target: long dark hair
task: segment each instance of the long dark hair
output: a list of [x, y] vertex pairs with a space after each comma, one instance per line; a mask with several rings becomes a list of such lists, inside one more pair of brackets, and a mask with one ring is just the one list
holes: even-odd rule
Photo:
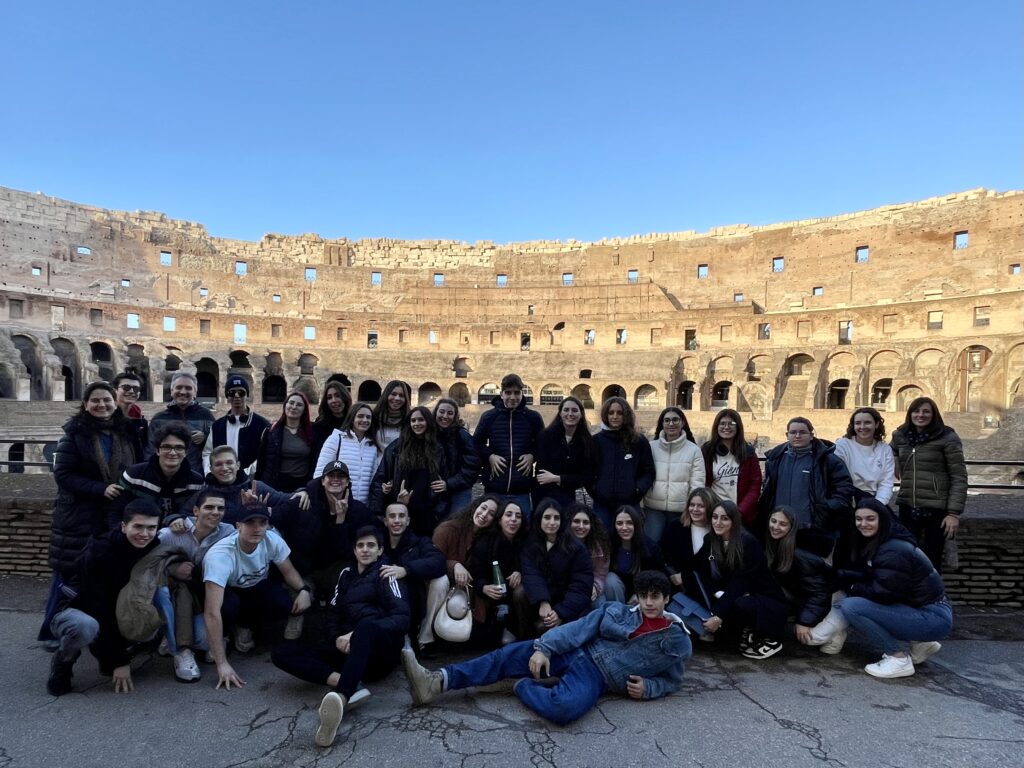
[[863, 536], [853, 523], [850, 538], [849, 556], [851, 562], [855, 563], [873, 559], [880, 545], [891, 537], [892, 521], [891, 512], [888, 507], [872, 497], [866, 497], [855, 503], [854, 517], [857, 510], [866, 509], [874, 512], [878, 515], [879, 521], [878, 531], [874, 536], [867, 538]]
[[607, 532], [600, 518], [587, 505], [580, 502], [572, 502], [564, 508], [563, 514], [567, 520], [571, 530], [572, 521], [578, 514], [583, 513], [587, 516], [590, 522], [590, 532], [582, 542], [591, 555], [601, 555], [608, 557], [610, 550], [610, 546]]
[[[404, 425], [410, 412], [411, 404], [411, 389], [409, 384], [401, 380], [390, 380], [382, 390], [381, 394], [373, 408], [373, 419], [370, 433], [375, 435], [382, 426], [392, 426], [397, 423]], [[401, 388], [405, 395], [405, 404], [399, 415], [398, 421], [394, 422], [389, 419], [388, 402], [388, 396], [396, 387]]]
[[630, 550], [632, 554], [631, 574], [635, 575], [642, 570], [642, 561], [650, 558], [651, 553], [647, 538], [644, 533], [644, 520], [642, 515], [636, 507], [629, 505], [623, 505], [617, 508], [612, 519], [613, 525], [610, 533], [611, 549], [609, 556], [610, 564], [614, 565], [623, 546], [623, 541], [619, 536], [614, 523], [618, 516], [623, 513], [627, 514], [633, 522], [634, 530]]
[[782, 539], [776, 540], [770, 534], [770, 529], [765, 533], [765, 553], [768, 565], [771, 570], [778, 573], [788, 573], [792, 566], [795, 554], [797, 530], [798, 525], [796, 516], [792, 509], [784, 505], [779, 505], [773, 509], [771, 515], [782, 514], [786, 517], [790, 525], [789, 531]]
[[[330, 424], [337, 428], [342, 426], [345, 422], [349, 411], [352, 405], [352, 397], [347, 387], [341, 381], [333, 380], [326, 383], [318, 405], [318, 412], [314, 423], [321, 424]], [[337, 392], [344, 404], [344, 410], [341, 417], [335, 417], [327, 402], [327, 396], [332, 390]]]
[[465, 507], [450, 514], [446, 521], [452, 521], [457, 529], [462, 533], [473, 530], [473, 517], [476, 510], [480, 505], [487, 501], [494, 501], [496, 508], [496, 512], [492, 523], [497, 520], [497, 510], [501, 509], [503, 501], [498, 495], [491, 493], [486, 493], [472, 499]]
[[[744, 549], [742, 537], [743, 531], [742, 517], [738, 507], [734, 502], [727, 500], [721, 500], [715, 509], [721, 508], [725, 511], [732, 523], [728, 545], [714, 530], [713, 526], [709, 526], [710, 530], [706, 537], [706, 541], [710, 547], [711, 554], [731, 573], [735, 573], [742, 565], [743, 561]], [[709, 523], [714, 510], [709, 513]]]
[[944, 429], [945, 425], [939, 409], [935, 401], [931, 397], [923, 396], [914, 399], [909, 405], [906, 414], [905, 420], [902, 426], [903, 432], [912, 432], [916, 430], [911, 418], [911, 414], [921, 406], [928, 403], [931, 407], [933, 413], [932, 420], [924, 432], [935, 434], [941, 433]]
[[561, 411], [566, 402], [574, 402], [581, 411], [581, 418], [572, 438], [572, 442], [578, 442], [582, 445], [585, 462], [589, 462], [594, 453], [593, 447], [594, 443], [587, 420], [585, 408], [580, 400], [572, 394], [563, 398], [559, 404], [553, 419], [543, 431], [547, 434], [563, 441], [565, 437], [565, 431], [561, 416]]
[[[441, 405], [449, 405], [454, 409], [455, 415], [452, 425], [443, 432], [457, 432], [459, 428], [466, 426], [460, 415], [460, 409], [458, 404], [454, 399], [446, 397], [442, 397], [435, 404], [432, 413], [436, 424], [437, 411]], [[443, 431], [439, 426], [437, 429], [439, 433]]]
[[[484, 541], [483, 547], [485, 547], [488, 554], [488, 562], [498, 559], [498, 548], [505, 542], [510, 542], [517, 553], [521, 552], [528, 538], [528, 532], [525, 523], [525, 516], [519, 503], [513, 500], [506, 500], [500, 502], [492, 524], [486, 528], [474, 531], [474, 542]], [[501, 520], [508, 507], [513, 505], [519, 507], [522, 515], [522, 521], [519, 529], [511, 540], [506, 539], [501, 527]]]
[[854, 421], [857, 415], [862, 414], [868, 414], [875, 422], [876, 426], [873, 437], [876, 442], [884, 441], [886, 433], [884, 419], [876, 409], [871, 407], [858, 407], [852, 413], [844, 436], [849, 439], [855, 439]]
[[[437, 438], [436, 425], [429, 409], [424, 406], [418, 406], [410, 410], [402, 426], [400, 436], [400, 445], [398, 451], [398, 466], [404, 470], [426, 468], [432, 476], [437, 474], [439, 467], [438, 459], [440, 448]], [[426, 430], [421, 437], [414, 434], [411, 428], [411, 418], [416, 413], [422, 414], [426, 423]]]
[[681, 418], [683, 434], [689, 442], [696, 443], [686, 416], [682, 409], [676, 406], [669, 406], [663, 410], [659, 415], [654, 436], [655, 439], [659, 439], [663, 430], [665, 416], [670, 413], [675, 413]]
[[[83, 394], [79, 409], [76, 411], [75, 416], [79, 418], [84, 418], [96, 422], [100, 421], [87, 412], [87, 405], [88, 401], [93, 393], [97, 390], [102, 390], [107, 392], [114, 401], [114, 411], [110, 418], [111, 423], [115, 423], [119, 424], [126, 419], [122, 411], [116, 404], [116, 393], [112, 385], [104, 381], [96, 381], [87, 385]], [[116, 418], [120, 415], [121, 419]]]
[[725, 408], [718, 412], [713, 421], [710, 438], [701, 448], [709, 465], [713, 465], [714, 456], [719, 455], [720, 449], [724, 444], [718, 433], [719, 423], [727, 417], [731, 418], [736, 425], [736, 431], [731, 449], [727, 452], [732, 454], [738, 463], [742, 464], [747, 458], [749, 448], [745, 439], [745, 434], [742, 420], [739, 413], [733, 409]]
[[600, 414], [602, 423], [607, 427], [607, 416], [611, 406], [617, 404], [621, 406], [623, 411], [623, 426], [618, 430], [625, 448], [629, 449], [641, 439], [643, 439], [642, 435], [636, 430], [635, 413], [625, 398], [618, 396], [614, 396], [605, 400], [602, 404]]

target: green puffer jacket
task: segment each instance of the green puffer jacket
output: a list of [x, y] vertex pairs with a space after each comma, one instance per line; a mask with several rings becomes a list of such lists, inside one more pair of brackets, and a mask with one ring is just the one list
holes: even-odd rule
[[945, 510], [949, 514], [960, 515], [964, 508], [967, 494], [968, 480], [961, 440], [952, 428], [946, 427], [935, 437], [912, 448], [908, 440], [904, 428], [900, 427], [893, 434], [891, 443], [896, 459], [896, 464], [900, 479], [900, 488], [897, 498], [898, 503], [916, 507]]

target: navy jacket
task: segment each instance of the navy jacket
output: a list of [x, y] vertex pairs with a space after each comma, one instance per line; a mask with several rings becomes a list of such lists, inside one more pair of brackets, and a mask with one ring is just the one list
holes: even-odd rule
[[535, 606], [546, 600], [563, 622], [572, 621], [582, 616], [590, 610], [594, 581], [592, 560], [589, 551], [574, 537], [568, 552], [556, 545], [541, 553], [538, 547], [529, 545], [524, 548], [521, 557], [523, 584], [529, 603]]
[[785, 573], [775, 572], [775, 576], [789, 603], [795, 611], [796, 623], [808, 627], [812, 627], [821, 622], [830, 611], [832, 602], [832, 595], [836, 588], [836, 581], [834, 569], [821, 557], [814, 553], [799, 548], [794, 551], [794, 560], [789, 570]]
[[[270, 427], [270, 422], [251, 409], [238, 433], [238, 443], [239, 465], [244, 468], [251, 466], [257, 460], [262, 433]], [[230, 414], [213, 421], [210, 439], [211, 449], [227, 444], [227, 433], [228, 419], [233, 418]]]
[[445, 474], [443, 478], [447, 484], [447, 493], [450, 494], [474, 487], [480, 472], [480, 461], [472, 436], [464, 427], [454, 426], [447, 430], [438, 430], [437, 438], [445, 454]]
[[355, 630], [364, 622], [373, 622], [389, 632], [400, 635], [409, 629], [410, 611], [399, 582], [394, 579], [380, 579], [380, 559], [359, 575], [357, 566], [348, 566], [341, 571], [326, 617], [327, 636], [332, 648], [337, 638]]
[[837, 549], [840, 588], [845, 588], [849, 596], [863, 597], [882, 604], [903, 604], [918, 608], [938, 601], [946, 595], [942, 579], [925, 554], [918, 548], [912, 535], [897, 520], [891, 520], [889, 533], [878, 533], [887, 537], [879, 546], [871, 559], [851, 558], [846, 554], [848, 550], [841, 541]]
[[[445, 494], [435, 494], [429, 486], [434, 478], [426, 467], [402, 468], [398, 465], [402, 441], [400, 437], [387, 446], [370, 486], [369, 507], [373, 514], [382, 518], [388, 504], [395, 503], [403, 483], [413, 493], [408, 506], [412, 530], [420, 535], [431, 536], [435, 527], [448, 515], [448, 502]], [[438, 469], [437, 476], [446, 477], [447, 471], [444, 453], [439, 446], [436, 458]], [[382, 485], [386, 482], [392, 482], [392, 488], [390, 494], [385, 494]]]
[[387, 564], [400, 566], [406, 569], [409, 579], [423, 583], [447, 574], [447, 566], [445, 556], [434, 544], [431, 539], [418, 535], [407, 528], [395, 547], [391, 547], [389, 535], [385, 534], [385, 543], [382, 561]]
[[[492, 401], [492, 409], [482, 415], [473, 436], [477, 452], [480, 458], [483, 483], [487, 492], [503, 494], [525, 494], [530, 492], [533, 483], [531, 470], [524, 474], [516, 468], [516, 464], [525, 453], [536, 457], [538, 437], [544, 426], [540, 414], [526, 407], [525, 396], [516, 409], [509, 411], [498, 395]], [[489, 462], [490, 456], [497, 454], [506, 460], [506, 468], [503, 473], [492, 477]]]
[[[190, 469], [188, 462], [183, 461], [177, 473], [170, 478], [166, 478], [159, 466], [159, 457], [155, 455], [148, 460], [134, 465], [125, 470], [119, 484], [130, 491], [135, 497], [150, 498], [162, 508], [161, 526], [167, 519], [189, 514], [193, 507], [187, 505], [204, 484], [203, 477]], [[120, 522], [121, 512], [119, 511], [116, 519], [110, 518], [109, 527], [114, 529]]]
[[563, 504], [575, 501], [577, 489], [591, 486], [593, 482], [597, 449], [592, 445], [592, 455], [587, 456], [584, 451], [584, 443], [578, 428], [572, 440], [567, 443], [558, 429], [545, 428], [540, 434], [537, 441], [536, 472], [546, 470], [561, 477], [559, 485], [535, 485], [533, 493], [537, 501], [545, 497], [551, 497]]
[[612, 509], [620, 505], [637, 505], [654, 483], [656, 471], [649, 441], [640, 435], [629, 449], [624, 446], [619, 432], [604, 429], [595, 435], [595, 445], [599, 449], [594, 481], [589, 490], [593, 498], [606, 507]]
[[171, 422], [185, 422], [190, 431], [201, 431], [207, 438], [198, 445], [188, 441], [187, 459], [191, 469], [202, 477], [203, 471], [202, 453], [205, 443], [210, 437], [212, 426], [214, 419], [212, 412], [194, 400], [189, 406], [184, 409], [179, 408], [174, 402], [169, 403], [166, 408], [155, 415], [149, 424], [149, 451], [155, 451], [152, 441], [157, 429], [162, 423]]
[[[834, 445], [814, 438], [811, 445], [815, 469], [809, 479], [809, 489], [812, 505], [812, 527], [827, 531], [839, 531], [852, 521], [852, 501], [854, 489], [848, 469], [845, 464], [834, 452]], [[766, 452], [765, 478], [759, 503], [759, 529], [763, 528], [775, 505], [776, 488], [779, 481], [779, 467], [789, 445], [782, 444]]]

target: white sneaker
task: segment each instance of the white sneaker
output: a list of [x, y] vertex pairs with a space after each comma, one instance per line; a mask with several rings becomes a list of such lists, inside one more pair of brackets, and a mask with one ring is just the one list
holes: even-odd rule
[[321, 747], [329, 747], [333, 745], [339, 727], [344, 715], [345, 698], [333, 691], [326, 694], [321, 703], [319, 710], [320, 722], [314, 737], [315, 743]]
[[923, 663], [942, 648], [939, 642], [932, 641], [928, 642], [912, 642], [910, 645], [910, 658], [915, 665]]
[[247, 653], [253, 650], [255, 643], [252, 630], [250, 628], [236, 627], [234, 638], [234, 644], [237, 651], [241, 653]]
[[162, 657], [171, 657], [172, 655], [167, 637], [165, 633], [157, 649], [158, 655]]
[[304, 614], [298, 614], [289, 616], [284, 631], [283, 636], [285, 640], [298, 640], [302, 635], [304, 623]]
[[351, 710], [368, 700], [371, 696], [371, 691], [361, 684], [349, 698], [347, 704], [347, 708]]
[[820, 646], [821, 653], [830, 655], [834, 655], [841, 652], [847, 639], [848, 633], [848, 629], [841, 629], [836, 632], [829, 640]]
[[182, 682], [190, 683], [198, 681], [201, 676], [201, 672], [196, 661], [192, 650], [186, 648], [178, 651], [173, 658], [175, 678]]
[[897, 657], [883, 654], [882, 659], [878, 662], [864, 666], [865, 672], [874, 677], [890, 679], [912, 676], [915, 672], [913, 661], [910, 656]]

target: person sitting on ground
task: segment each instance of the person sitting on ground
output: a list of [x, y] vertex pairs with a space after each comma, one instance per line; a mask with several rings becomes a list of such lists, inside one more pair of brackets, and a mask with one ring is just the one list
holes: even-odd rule
[[319, 709], [320, 723], [315, 735], [315, 744], [326, 748], [333, 743], [346, 707], [351, 708], [371, 695], [361, 682], [383, 679], [397, 667], [405, 634], [409, 626], [409, 609], [398, 581], [394, 576], [382, 577], [380, 560], [383, 538], [378, 528], [372, 525], [361, 528], [357, 533], [354, 549], [355, 565], [347, 567], [340, 573], [327, 616], [327, 645], [316, 648], [296, 641], [275, 646], [271, 655], [274, 666], [307, 682], [334, 688], [324, 696]]
[[571, 532], [568, 515], [563, 515], [555, 499], [544, 499], [537, 505], [530, 526], [529, 535], [521, 557], [525, 595], [531, 609], [529, 626], [539, 635], [548, 629], [576, 620], [590, 610], [594, 584], [593, 567], [589, 551]]
[[591, 558], [594, 581], [594, 585], [591, 594], [591, 601], [594, 606], [601, 604], [605, 599], [604, 595], [606, 578], [609, 572], [609, 555], [610, 547], [607, 534], [600, 520], [587, 505], [580, 502], [574, 502], [563, 509], [563, 514], [570, 522], [571, 532], [586, 548]]
[[217, 491], [206, 489], [197, 495], [192, 517], [181, 519], [182, 532], [177, 532], [170, 527], [162, 528], [158, 534], [160, 546], [180, 552], [185, 558], [167, 567], [167, 586], [158, 588], [155, 602], [165, 620], [165, 638], [160, 650], [173, 657], [175, 678], [183, 682], [194, 682], [200, 679], [201, 674], [194, 655], [194, 650], [209, 651], [203, 618], [204, 588], [202, 578], [202, 560], [213, 545], [231, 535], [236, 529], [223, 521], [225, 513], [225, 497]]
[[710, 512], [719, 505], [720, 499], [710, 488], [700, 487], [690, 492], [685, 509], [679, 519], [669, 522], [663, 543], [666, 562], [670, 570], [670, 582], [681, 589], [673, 597], [670, 609], [682, 618], [687, 627], [702, 639], [709, 640], [714, 639], [704, 631], [703, 622], [710, 617], [710, 598], [701, 580], [698, 555], [710, 530]]
[[913, 675], [916, 667], [942, 648], [938, 640], [948, 637], [952, 627], [953, 612], [941, 577], [929, 558], [917, 545], [913, 537], [892, 514], [887, 506], [872, 498], [864, 498], [859, 501], [854, 514], [855, 532], [850, 534], [848, 542], [841, 540], [836, 552], [840, 586], [849, 595], [836, 604], [852, 628], [863, 635], [874, 648], [883, 651], [881, 660], [864, 668], [869, 675], [879, 678], [899, 678]]
[[[610, 602], [575, 621], [552, 628], [537, 640], [513, 643], [491, 653], [432, 672], [419, 665], [411, 648], [403, 649], [403, 663], [414, 705], [424, 705], [438, 698], [442, 692], [492, 684], [506, 678], [519, 678], [512, 691], [530, 710], [556, 724], [565, 725], [579, 719], [594, 707], [602, 694], [611, 692], [635, 699], [657, 699], [681, 688], [685, 666], [692, 652], [690, 640], [678, 617], [664, 611], [672, 589], [664, 573], [644, 570], [635, 579], [639, 603], [633, 607]], [[561, 678], [554, 687], [546, 687], [540, 679], [552, 675]]]
[[[253, 631], [261, 623], [304, 613], [311, 604], [310, 590], [289, 559], [290, 550], [279, 534], [269, 529], [269, 510], [263, 505], [255, 502], [245, 509], [240, 520], [235, 524], [236, 532], [214, 545], [207, 554], [203, 563], [203, 578], [205, 586], [204, 618], [208, 643], [217, 667], [218, 679], [216, 688], [241, 687], [244, 683], [227, 660], [224, 639], [225, 626], [233, 628], [235, 649], [245, 654], [255, 647]], [[295, 594], [294, 599], [281, 583], [268, 578], [271, 562], [277, 567], [285, 583]]]
[[701, 578], [711, 599], [711, 616], [703, 622], [705, 632], [738, 641], [738, 647], [743, 656], [757, 660], [766, 659], [781, 651], [787, 611], [784, 595], [769, 570], [762, 546], [752, 534], [743, 529], [741, 513], [735, 502], [721, 501], [711, 512], [711, 529], [698, 556]]
[[[224, 522], [230, 525], [234, 525], [246, 505], [259, 501], [269, 507], [271, 512], [284, 506], [294, 499], [307, 507], [309, 503], [308, 495], [305, 490], [288, 493], [278, 491], [262, 481], [254, 479], [242, 469], [237, 453], [231, 446], [221, 445], [212, 450], [209, 457], [211, 470], [205, 479], [205, 489], [216, 490], [224, 496], [226, 506]], [[174, 523], [195, 506], [194, 498], [185, 507], [180, 515], [173, 515], [165, 522], [180, 533], [183, 529]]]
[[228, 414], [214, 421], [212, 425], [210, 437], [206, 442], [203, 449], [203, 472], [208, 475], [211, 471], [212, 450], [220, 446], [229, 446], [234, 450], [240, 466], [247, 473], [254, 471], [262, 435], [270, 426], [270, 422], [249, 406], [250, 386], [246, 378], [237, 374], [231, 374], [227, 379], [224, 389], [229, 406]]
[[112, 675], [115, 692], [128, 692], [134, 689], [131, 673], [131, 645], [121, 634], [116, 613], [117, 600], [121, 590], [131, 579], [132, 569], [141, 558], [157, 546], [156, 535], [161, 511], [152, 500], [135, 498], [125, 506], [120, 528], [91, 539], [62, 588], [63, 598], [51, 623], [51, 630], [59, 645], [52, 658], [46, 690], [55, 697], [72, 691], [73, 667], [82, 650], [88, 646], [99, 663], [101, 674]]
[[150, 498], [161, 508], [161, 522], [187, 513], [191, 508], [190, 502], [196, 492], [203, 488], [203, 477], [190, 469], [189, 463], [184, 459], [189, 448], [190, 432], [186, 423], [163, 421], [153, 430], [155, 454], [146, 461], [134, 464], [124, 470], [118, 484], [137, 498]]
[[610, 535], [610, 569], [606, 581], [605, 595], [607, 600], [628, 603], [635, 602], [634, 578], [639, 572], [647, 570], [656, 570], [668, 575], [669, 571], [659, 546], [643, 533], [643, 517], [636, 507], [624, 505], [615, 510], [614, 526]]
[[[447, 585], [445, 556], [429, 538], [416, 535], [409, 527], [409, 512], [407, 506], [395, 503], [387, 506], [385, 513], [385, 523], [387, 530], [381, 562], [380, 574], [382, 579], [394, 578], [400, 581], [410, 606], [410, 636], [419, 637], [427, 616], [426, 605], [429, 586], [433, 581], [443, 581]], [[428, 642], [419, 644], [421, 653], [430, 646]]]
[[794, 635], [802, 645], [819, 646], [825, 654], [836, 654], [845, 642], [847, 623], [838, 609], [833, 609], [833, 594], [836, 588], [834, 569], [823, 558], [796, 545], [797, 524], [795, 514], [786, 507], [778, 507], [769, 518], [765, 549], [768, 566], [782, 589], [791, 613], [794, 617]]
[[322, 602], [331, 594], [341, 568], [351, 564], [355, 533], [362, 527], [376, 522], [367, 506], [352, 497], [349, 469], [342, 461], [328, 463], [321, 477], [310, 481], [303, 492], [309, 503], [304, 506], [301, 499], [297, 498], [275, 511], [273, 517], [274, 526], [291, 549], [291, 561]]
[[179, 371], [172, 375], [170, 387], [170, 400], [165, 410], [158, 412], [149, 423], [150, 442], [153, 447], [159, 446], [158, 429], [169, 422], [185, 424], [188, 436], [187, 445], [187, 463], [190, 469], [201, 477], [203, 472], [203, 449], [209, 438], [214, 418], [213, 413], [197, 401], [198, 389], [197, 379], [193, 374]]
[[[522, 582], [521, 555], [526, 536], [526, 530], [523, 524], [523, 511], [515, 501], [505, 501], [500, 507], [497, 519], [493, 525], [475, 532], [469, 563], [469, 569], [476, 587], [473, 603], [473, 643], [483, 647], [495, 647], [503, 641], [508, 642], [515, 638], [524, 639], [532, 635], [528, 628], [528, 606]], [[494, 571], [496, 562], [503, 584], [499, 582]], [[498, 617], [507, 609], [507, 616], [502, 623]]]

